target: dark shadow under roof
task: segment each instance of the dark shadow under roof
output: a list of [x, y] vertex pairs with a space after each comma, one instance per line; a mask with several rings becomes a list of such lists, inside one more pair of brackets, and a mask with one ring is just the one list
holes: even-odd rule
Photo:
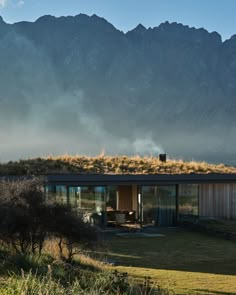
[[236, 183], [236, 174], [174, 174], [158, 174], [146, 175], [142, 174], [132, 175], [126, 174], [124, 175], [114, 174], [115, 175], [107, 174], [58, 174], [56, 175], [47, 175], [46, 177], [49, 184], [79, 185], [128, 185], [132, 184], [149, 185], [159, 184], [159, 185], [191, 183], [193, 184], [196, 183]]
[[[133, 184], [146, 185], [163, 185], [186, 184], [219, 183], [236, 183], [236, 174], [148, 174], [121, 174], [56, 174], [46, 174], [48, 175], [43, 175], [46, 179], [46, 183], [53, 185], [68, 185], [72, 186], [95, 185], [129, 185]], [[32, 176], [1, 176], [0, 180], [6, 179], [11, 180], [23, 179], [28, 178], [32, 178]]]

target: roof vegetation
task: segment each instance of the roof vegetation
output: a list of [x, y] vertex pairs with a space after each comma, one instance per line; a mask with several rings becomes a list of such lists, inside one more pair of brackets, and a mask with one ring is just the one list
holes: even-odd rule
[[37, 158], [5, 163], [0, 163], [0, 175], [38, 175], [55, 173], [54, 174], [70, 173], [93, 174], [193, 174], [191, 173], [200, 174], [206, 174], [215, 173], [219, 174], [228, 173], [236, 173], [236, 167], [232, 167], [221, 164], [216, 165], [203, 162], [196, 162], [194, 161], [186, 162], [182, 160], [167, 160], [166, 162], [162, 162], [156, 157], [152, 157], [144, 156], [146, 157], [136, 156], [131, 157], [125, 156], [105, 156], [103, 155], [95, 157], [81, 156], [73, 156], [65, 155], [56, 157], [50, 156], [43, 158]]

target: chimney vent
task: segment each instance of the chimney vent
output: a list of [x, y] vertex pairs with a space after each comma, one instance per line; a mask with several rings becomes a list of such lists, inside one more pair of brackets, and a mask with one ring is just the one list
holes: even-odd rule
[[159, 154], [159, 161], [164, 162], [166, 162], [166, 154]]

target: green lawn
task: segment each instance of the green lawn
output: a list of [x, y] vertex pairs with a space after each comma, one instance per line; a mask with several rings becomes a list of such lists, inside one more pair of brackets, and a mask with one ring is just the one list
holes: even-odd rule
[[115, 261], [117, 265], [113, 267], [120, 271], [124, 271], [135, 277], [139, 277], [150, 276], [156, 283], [173, 291], [177, 294], [236, 294], [236, 242], [210, 236], [204, 234], [187, 231], [180, 229], [177, 230], [171, 229], [161, 230], [165, 237], [146, 238], [142, 237], [113, 237], [108, 240], [108, 253], [109, 259]]

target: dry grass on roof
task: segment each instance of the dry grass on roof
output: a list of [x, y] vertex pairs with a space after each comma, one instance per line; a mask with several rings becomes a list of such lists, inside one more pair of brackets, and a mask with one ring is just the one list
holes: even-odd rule
[[27, 175], [34, 174], [36, 175], [50, 173], [77, 173], [100, 174], [188, 174], [192, 173], [201, 174], [219, 173], [217, 174], [228, 173], [236, 173], [236, 167], [230, 167], [223, 164], [219, 164], [217, 165], [204, 162], [196, 162], [194, 161], [186, 162], [182, 160], [167, 160], [167, 162], [162, 162], [156, 157], [147, 157], [135, 156], [131, 157], [125, 156], [104, 156], [104, 155], [95, 157], [81, 156], [73, 156], [65, 155], [56, 157], [50, 156], [46, 157], [22, 160], [14, 162], [11, 161], [7, 163], [0, 164], [0, 175]]

